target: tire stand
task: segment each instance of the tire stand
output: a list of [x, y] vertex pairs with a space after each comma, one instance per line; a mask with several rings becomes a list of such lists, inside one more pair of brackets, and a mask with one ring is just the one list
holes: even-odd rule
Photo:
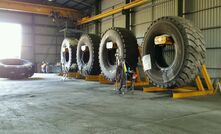
[[[101, 85], [102, 84], [114, 84], [114, 82], [106, 79], [104, 75], [102, 74], [98, 75], [87, 75], [85, 78], [86, 81], [99, 81]], [[142, 82], [140, 75], [140, 72], [138, 68], [136, 68], [137, 79], [136, 80], [134, 84], [135, 87], [139, 87], [148, 86], [149, 84], [148, 78], [147, 80], [145, 76], [144, 82], [143, 80]], [[131, 81], [127, 81], [127, 84], [128, 86], [132, 84]]]
[[[127, 81], [127, 86], [132, 86], [133, 83], [135, 87], [142, 87], [149, 86], [150, 83], [149, 82], [148, 78], [146, 77], [145, 76], [143, 81], [141, 78], [141, 73], [144, 73], [144, 71], [139, 69], [137, 66], [136, 71], [136, 73], [137, 77], [134, 83], [130, 82], [132, 81]], [[137, 63], [142, 63], [141, 57], [143, 56], [141, 56], [142, 50], [142, 48], [140, 47], [138, 47], [139, 55], [138, 60], [139, 62]]]
[[221, 82], [217, 82], [219, 83], [216, 83], [216, 88], [214, 92], [215, 95], [218, 91], [218, 89], [221, 94]]
[[172, 91], [172, 98], [175, 99], [186, 98], [196, 96], [202, 96], [213, 95], [215, 94], [215, 90], [213, 86], [209, 75], [205, 65], [203, 63], [201, 70], [202, 75], [205, 80], [207, 87], [207, 88], [204, 87], [201, 80], [199, 75], [197, 75], [195, 79], [196, 85], [198, 87], [184, 87], [172, 89], [168, 89], [156, 87], [144, 88], [143, 89], [144, 92], [157, 92], [168, 91]]
[[83, 79], [83, 75], [82, 77], [81, 74], [78, 72], [62, 72], [58, 75], [61, 76], [62, 76], [66, 78], [70, 78]]
[[[136, 71], [137, 77], [135, 82], [134, 85], [136, 87], [142, 87], [150, 85], [149, 84], [149, 81], [145, 76], [144, 80], [141, 80], [140, 71], [137, 66]], [[132, 82], [131, 81], [127, 81], [127, 86], [131, 86], [132, 84]]]
[[109, 80], [106, 79], [108, 78], [104, 78], [106, 77], [102, 74], [99, 75], [99, 80], [100, 84], [113, 84], [115, 83]]
[[85, 75], [85, 80], [88, 81], [99, 81], [99, 75], [87, 75], [86, 77]]
[[122, 69], [123, 68], [124, 75], [121, 77], [125, 77], [120, 79], [122, 80], [123, 79], [126, 81], [115, 81], [114, 87], [115, 91], [118, 91], [116, 92], [124, 94], [127, 93], [133, 93], [136, 86], [137, 87], [144, 87], [149, 85], [149, 81], [145, 76], [144, 80], [141, 80], [140, 71], [138, 67], [137, 67], [135, 72], [133, 74], [132, 72], [131, 80], [128, 80], [127, 77], [127, 70], [126, 68], [125, 70], [126, 66], [124, 62]]

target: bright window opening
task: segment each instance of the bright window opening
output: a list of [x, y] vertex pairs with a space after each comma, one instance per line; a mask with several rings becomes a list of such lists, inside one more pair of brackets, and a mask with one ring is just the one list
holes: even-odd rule
[[22, 28], [20, 24], [8, 23], [1, 23], [0, 21], [0, 59], [7, 58], [20, 58], [21, 51], [22, 37]]

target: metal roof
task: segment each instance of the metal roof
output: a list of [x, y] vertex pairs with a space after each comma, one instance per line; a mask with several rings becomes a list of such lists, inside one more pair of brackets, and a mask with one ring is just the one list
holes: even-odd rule
[[74, 9], [81, 11], [81, 12], [87, 14], [91, 14], [89, 13], [93, 10], [96, 0], [16, 0], [14, 1], [19, 1], [33, 3], [48, 5], [50, 5], [62, 7]]

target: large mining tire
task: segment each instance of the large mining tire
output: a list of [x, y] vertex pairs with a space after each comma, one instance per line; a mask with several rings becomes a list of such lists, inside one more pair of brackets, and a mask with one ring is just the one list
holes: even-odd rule
[[[83, 76], [88, 75], [96, 75], [100, 74], [100, 68], [98, 60], [98, 52], [100, 40], [100, 37], [96, 35], [90, 34], [85, 34], [80, 37], [77, 48], [77, 64], [80, 72]], [[85, 50], [82, 50], [83, 45], [85, 48]]]
[[[105, 77], [112, 81], [114, 81], [116, 76], [117, 63], [116, 62], [116, 54], [117, 52], [119, 56], [124, 58], [126, 65], [130, 67], [130, 69], [135, 70], [137, 66], [138, 60], [139, 51], [138, 50], [138, 46], [136, 38], [131, 31], [127, 30], [128, 29], [114, 27], [107, 30], [102, 37], [99, 50], [99, 61], [102, 73], [103, 73]], [[111, 42], [117, 46], [113, 49], [107, 49], [106, 46], [107, 42]]]
[[0, 61], [0, 78], [18, 79], [23, 79], [33, 76], [34, 72], [34, 65], [30, 62], [26, 60], [22, 59], [3, 59], [1, 60]]
[[78, 40], [74, 38], [65, 38], [62, 43], [61, 48], [61, 57], [62, 71], [69, 72], [76, 72], [78, 69], [76, 59], [76, 55]]
[[[180, 87], [192, 83], [197, 73], [198, 74], [202, 64], [205, 62], [206, 52], [204, 38], [200, 30], [190, 22], [184, 18], [168, 16], [169, 17], [163, 17], [156, 20], [149, 26], [145, 35], [144, 40], [143, 52], [143, 56], [150, 55], [151, 59], [151, 64], [152, 68], [145, 72], [153, 84], [159, 87], [167, 88], [172, 87]], [[167, 45], [159, 46], [154, 44], [155, 37], [161, 35], [166, 35], [164, 34], [171, 36], [174, 42], [172, 46], [171, 45], [165, 46]]]

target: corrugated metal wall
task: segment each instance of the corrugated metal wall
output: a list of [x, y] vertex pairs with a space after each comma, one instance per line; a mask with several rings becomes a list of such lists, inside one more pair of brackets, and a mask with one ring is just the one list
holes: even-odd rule
[[154, 20], [160, 17], [165, 16], [176, 16], [177, 14], [177, 1], [175, 0], [153, 0], [152, 2], [139, 7], [135, 8], [132, 17], [131, 29], [134, 33], [138, 40], [138, 44], [142, 44], [143, 38], [146, 31], [148, 27], [152, 22]]
[[[115, 27], [125, 27], [125, 15], [122, 15], [122, 13], [118, 13], [100, 20], [99, 31], [99, 35], [102, 35], [108, 28]], [[102, 0], [101, 3], [101, 11], [100, 11], [101, 13], [106, 11], [112, 9], [116, 8], [125, 4], [125, 0], [111, 0], [113, 1], [107, 0]], [[89, 33], [93, 33], [94, 35], [95, 31], [95, 23], [93, 22], [87, 25], [83, 26], [82, 30]], [[92, 16], [94, 13], [93, 11]]]
[[220, 61], [221, 55], [221, 0], [185, 0], [185, 4], [184, 17], [190, 20], [195, 24], [200, 27], [205, 37], [206, 42], [207, 54], [206, 64], [209, 70], [212, 77], [221, 77], [221, 59]]
[[[177, 0], [153, 0], [153, 2], [144, 5], [137, 8], [133, 9], [133, 12], [131, 16], [131, 24], [130, 26], [137, 38], [140, 45], [142, 41], [142, 39], [147, 28], [151, 23], [154, 20], [162, 16], [170, 15], [175, 16], [173, 15], [177, 15]], [[125, 17], [126, 16], [121, 13], [119, 13], [105, 18], [101, 20], [101, 28], [100, 32], [101, 34], [105, 32], [108, 28], [113, 27], [125, 27]], [[114, 0], [110, 1], [106, 0], [102, 0], [101, 3], [101, 12], [116, 8], [125, 4], [125, 0]], [[95, 25], [96, 24], [92, 23], [85, 28], [83, 29], [91, 33], [95, 33]]]
[[63, 39], [63, 37], [62, 33], [58, 34], [58, 30], [56, 26], [49, 17], [45, 16], [35, 15], [30, 14], [20, 13], [5, 11], [0, 11], [0, 21], [2, 22], [6, 22], [17, 23], [22, 25], [22, 43], [21, 54], [21, 58], [29, 60], [35, 63], [38, 72], [40, 72], [40, 65], [43, 60], [53, 64], [60, 61], [60, 46]]
[[52, 20], [52, 19], [46, 16], [34, 15], [33, 18], [33, 28], [34, 40], [33, 38], [34, 44], [35, 58], [35, 62], [37, 65], [38, 69], [37, 69], [39, 73], [40, 65], [43, 60], [49, 62], [47, 63], [55, 64], [56, 62], [60, 62], [60, 47], [62, 42], [64, 38], [62, 33], [59, 33], [59, 30], [55, 23]]
[[[125, 16], [121, 14], [123, 13], [117, 13], [119, 14], [115, 14], [109, 17], [105, 18], [101, 20], [101, 34], [105, 32], [108, 28], [113, 27], [125, 27]], [[112, 9], [116, 8], [125, 4], [125, 0], [116, 0], [108, 1], [103, 0], [102, 2], [101, 0], [101, 12], [102, 12]]]
[[[209, 70], [212, 77], [221, 77], [221, 64], [220, 60], [221, 54], [221, 37], [220, 39], [221, 31], [221, 0], [183, 0], [183, 4], [184, 8], [183, 10], [183, 14], [185, 18], [190, 20], [202, 30], [205, 37], [207, 50], [207, 57], [206, 64]], [[131, 25], [130, 27], [133, 32], [137, 38], [139, 45], [141, 45], [143, 40], [144, 35], [148, 26], [150, 25], [152, 21], [160, 17], [165, 16], [178, 16], [178, 3], [182, 0], [153, 0], [149, 3], [135, 8], [131, 14]], [[122, 15], [122, 13], [119, 13], [101, 20], [101, 34], [107, 29], [113, 26], [125, 27], [125, 15]], [[111, 0], [113, 1], [105, 0], [101, 0], [101, 11], [105, 11], [109, 9], [115, 8], [121, 5], [125, 4], [125, 0]], [[95, 33], [95, 27], [93, 23], [92, 22], [87, 30], [91, 33]]]

